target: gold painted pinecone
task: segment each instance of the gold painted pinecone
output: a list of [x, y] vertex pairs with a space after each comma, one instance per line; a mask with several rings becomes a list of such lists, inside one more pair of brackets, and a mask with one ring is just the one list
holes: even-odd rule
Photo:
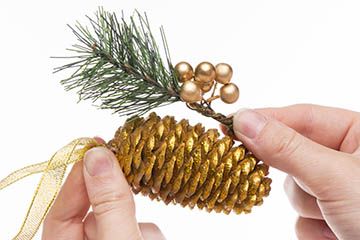
[[228, 135], [218, 140], [219, 134], [215, 128], [205, 131], [201, 124], [190, 126], [187, 120], [175, 121], [173, 117], [166, 116], [162, 119], [152, 112], [147, 119], [139, 118], [129, 120], [121, 127], [117, 131], [114, 138], [108, 144], [109, 148], [114, 152], [126, 177], [134, 192], [146, 194], [152, 199], [163, 200], [166, 204], [173, 202], [192, 208], [196, 205], [201, 209], [205, 208], [209, 211], [223, 212], [227, 214], [234, 210], [238, 215], [242, 212], [249, 213], [254, 205], [261, 205], [264, 197], [269, 195], [271, 179], [266, 177], [268, 173], [268, 166], [260, 163], [243, 145], [233, 147], [234, 141]]

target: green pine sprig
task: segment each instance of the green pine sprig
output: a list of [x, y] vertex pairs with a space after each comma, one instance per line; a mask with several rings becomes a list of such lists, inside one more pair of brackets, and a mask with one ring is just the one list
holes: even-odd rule
[[[59, 58], [74, 59], [71, 63], [55, 68], [55, 72], [66, 70], [71, 70], [72, 74], [61, 82], [67, 90], [77, 89], [80, 101], [89, 99], [95, 102], [100, 101], [99, 107], [103, 109], [110, 109], [119, 114], [133, 117], [144, 114], [157, 107], [181, 101], [179, 80], [171, 62], [169, 51], [163, 28], [160, 29], [166, 59], [166, 63], [163, 62], [159, 49], [151, 30], [146, 14], [141, 15], [138, 11], [127, 21], [123, 15], [119, 20], [115, 13], [111, 13], [101, 8], [95, 13], [95, 18], [87, 17], [90, 23], [90, 27], [84, 26], [78, 22], [74, 27], [69, 26], [79, 42], [68, 50], [76, 55]], [[230, 133], [232, 128], [232, 117], [227, 117], [220, 113], [215, 112], [205, 100], [197, 103], [186, 103], [189, 108], [214, 119], [228, 127]]]
[[179, 101], [179, 84], [171, 62], [168, 48], [163, 28], [160, 29], [167, 60], [166, 65], [162, 60], [160, 52], [150, 28], [146, 14], [142, 15], [137, 11], [127, 22], [123, 16], [119, 20], [115, 13], [111, 13], [99, 8], [94, 18], [88, 17], [90, 24], [90, 28], [83, 26], [78, 21], [75, 27], [69, 26], [78, 39], [78, 43], [68, 50], [76, 54], [67, 58], [75, 59], [75, 61], [55, 69], [55, 72], [71, 69], [73, 72], [70, 77], [61, 81], [66, 90], [78, 89], [79, 100], [90, 99], [94, 102], [100, 100], [99, 108], [110, 109], [121, 115], [141, 115], [157, 107]]

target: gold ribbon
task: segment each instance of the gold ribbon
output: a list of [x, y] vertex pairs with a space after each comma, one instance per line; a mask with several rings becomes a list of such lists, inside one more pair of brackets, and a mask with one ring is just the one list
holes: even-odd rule
[[32, 239], [38, 230], [45, 217], [57, 196], [61, 186], [68, 165], [79, 161], [83, 159], [85, 152], [91, 148], [102, 145], [92, 138], [80, 138], [71, 142], [67, 145], [56, 152], [49, 161], [28, 166], [12, 173], [0, 181], [0, 190], [1, 190], [27, 176], [37, 173], [44, 172], [36, 189], [26, 216], [18, 233], [13, 239], [16, 240], [28, 240]]

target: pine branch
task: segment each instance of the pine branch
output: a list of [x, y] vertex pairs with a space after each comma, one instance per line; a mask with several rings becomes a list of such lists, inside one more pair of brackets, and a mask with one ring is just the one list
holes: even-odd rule
[[[90, 29], [78, 23], [73, 27], [69, 25], [79, 42], [70, 49], [67, 49], [76, 55], [59, 58], [76, 59], [71, 63], [55, 68], [55, 72], [66, 70], [73, 70], [71, 76], [61, 81], [66, 90], [78, 89], [79, 100], [85, 100], [89, 99], [95, 102], [100, 101], [99, 107], [103, 109], [110, 109], [122, 116], [132, 116], [141, 115], [157, 107], [170, 104], [174, 102], [181, 101], [179, 92], [180, 88], [179, 81], [171, 62], [169, 50], [163, 28], [160, 28], [166, 60], [166, 65], [162, 60], [160, 52], [150, 28], [146, 14], [142, 15], [137, 11], [127, 22], [123, 15], [119, 20], [115, 13], [111, 13], [99, 8], [94, 19], [87, 16], [90, 23]], [[213, 118], [228, 127], [230, 134], [232, 130], [232, 119], [214, 111], [205, 100], [200, 103], [186, 104], [189, 108], [198, 112], [205, 116]]]
[[100, 108], [109, 109], [121, 115], [141, 115], [156, 107], [180, 101], [179, 93], [179, 84], [173, 69], [163, 29], [161, 31], [167, 62], [167, 66], [163, 63], [160, 52], [151, 31], [146, 15], [142, 16], [139, 12], [135, 12], [128, 23], [123, 16], [119, 20], [116, 15], [100, 8], [96, 13], [95, 19], [88, 17], [91, 27], [90, 29], [77, 23], [75, 27], [69, 26], [80, 42], [68, 51], [75, 52], [75, 56], [65, 57], [75, 59], [75, 61], [55, 69], [55, 72], [72, 69], [73, 71], [70, 77], [61, 81], [66, 90], [78, 89], [79, 100], [90, 99], [94, 102], [100, 100]]

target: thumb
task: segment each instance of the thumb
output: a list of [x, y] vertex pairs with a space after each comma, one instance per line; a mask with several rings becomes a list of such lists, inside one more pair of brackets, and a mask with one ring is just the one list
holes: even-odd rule
[[135, 206], [129, 186], [125, 178], [113, 153], [107, 149], [102, 147], [98, 147], [92, 149], [87, 152], [84, 158], [84, 178], [90, 203], [91, 203], [95, 218], [97, 230], [97, 235], [96, 239], [106, 240], [133, 239], [142, 239], [141, 235], [135, 216]]
[[259, 158], [269, 165], [288, 173], [304, 182], [315, 194], [318, 190], [319, 183], [327, 183], [333, 180], [338, 173], [339, 162], [344, 160], [345, 154], [332, 150], [314, 142], [298, 133], [292, 129], [274, 119], [263, 115], [253, 110], [244, 110], [237, 112], [234, 116], [234, 131], [236, 136]]

